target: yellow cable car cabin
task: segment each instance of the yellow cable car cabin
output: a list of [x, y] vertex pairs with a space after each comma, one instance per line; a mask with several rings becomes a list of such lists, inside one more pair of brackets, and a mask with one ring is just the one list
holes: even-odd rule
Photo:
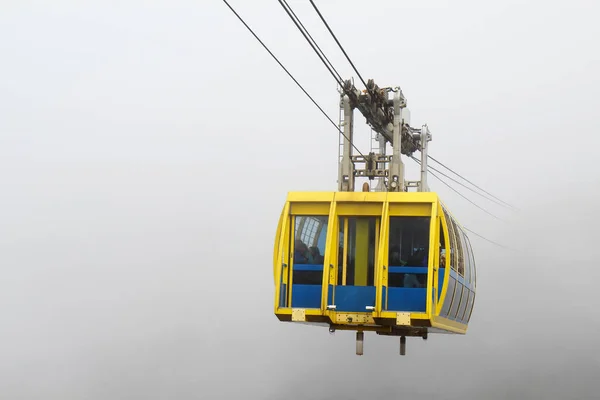
[[[476, 288], [475, 264], [470, 242], [464, 231], [441, 202], [437, 194], [427, 190], [427, 142], [432, 139], [427, 126], [417, 129], [410, 127], [406, 101], [399, 88], [379, 89], [370, 79], [367, 92], [359, 92], [348, 80], [341, 94], [341, 117], [340, 157], [337, 192], [295, 192], [289, 193], [277, 227], [274, 250], [275, 313], [279, 320], [328, 326], [330, 330], [353, 330], [357, 332], [357, 354], [362, 354], [364, 331], [374, 331], [378, 334], [400, 336], [400, 354], [404, 354], [406, 336], [426, 337], [430, 333], [466, 333], [474, 303]], [[353, 142], [352, 114], [355, 107], [362, 111], [377, 135], [380, 150], [358, 156], [352, 155]], [[418, 149], [421, 153], [421, 181], [405, 181], [401, 153], [410, 156]], [[373, 192], [365, 182], [362, 193], [353, 191], [356, 176], [379, 181]], [[388, 113], [374, 114], [367, 110], [386, 106]], [[386, 143], [392, 144], [393, 156], [386, 156]], [[388, 99], [386, 94], [394, 92], [393, 100]], [[364, 162], [364, 169], [355, 168]], [[411, 187], [418, 191], [409, 192]]]
[[293, 321], [323, 324], [333, 330], [373, 331], [385, 335], [427, 337], [427, 333], [466, 333], [474, 302], [476, 282], [475, 265], [469, 239], [461, 227], [446, 210], [435, 193], [429, 192], [313, 192], [303, 193], [289, 193], [278, 224], [274, 253], [275, 313], [281, 321]]

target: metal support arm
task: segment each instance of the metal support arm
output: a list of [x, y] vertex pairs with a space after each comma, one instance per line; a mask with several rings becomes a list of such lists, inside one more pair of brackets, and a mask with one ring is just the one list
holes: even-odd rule
[[393, 134], [393, 153], [390, 165], [390, 169], [388, 186], [388, 190], [393, 192], [398, 191], [405, 191], [404, 180], [404, 167], [401, 158], [401, 133], [403, 125], [401, 109], [401, 94], [398, 90], [394, 95], [394, 111]]
[[353, 123], [353, 112], [348, 95], [344, 94], [342, 97], [340, 105], [344, 114], [343, 133], [344, 131], [342, 158], [339, 166], [338, 187], [338, 191], [350, 192], [354, 191], [354, 185], [355, 181], [354, 172], [354, 166], [352, 162]]

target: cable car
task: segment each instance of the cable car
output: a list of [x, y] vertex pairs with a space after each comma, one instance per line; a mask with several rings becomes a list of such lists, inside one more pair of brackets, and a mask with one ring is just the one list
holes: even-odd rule
[[393, 193], [296, 192], [289, 193], [278, 225], [274, 250], [275, 312], [280, 321], [296, 321], [329, 326], [330, 330], [357, 330], [360, 343], [363, 331], [374, 331], [379, 335], [412, 336], [427, 338], [428, 333], [466, 333], [474, 304], [476, 275], [473, 254], [468, 236], [446, 209], [435, 193]]
[[[395, 93], [393, 100], [387, 100], [380, 89], [370, 80], [367, 94], [356, 91], [349, 82], [341, 94], [340, 145], [341, 149], [337, 192], [289, 192], [276, 229], [273, 260], [275, 289], [274, 312], [280, 321], [328, 326], [330, 331], [347, 330], [356, 331], [357, 355], [363, 355], [364, 332], [371, 331], [381, 335], [400, 336], [400, 355], [405, 355], [406, 337], [421, 337], [426, 340], [429, 333], [466, 334], [473, 309], [476, 291], [476, 269], [471, 244], [465, 231], [448, 210], [436, 193], [428, 191], [426, 178], [427, 168], [427, 142], [432, 139], [426, 124], [420, 129], [411, 128], [405, 100], [399, 88], [387, 90]], [[366, 102], [375, 108], [377, 99], [393, 108], [393, 113], [385, 113], [379, 117], [391, 119], [369, 123], [376, 132], [380, 146], [377, 154], [355, 156], [352, 152], [352, 114], [354, 107], [364, 111]], [[410, 155], [416, 150], [421, 151], [421, 181], [405, 182], [401, 154]], [[378, 191], [371, 191], [365, 182], [362, 192], [354, 192], [356, 177], [379, 179]], [[392, 146], [393, 156], [385, 156], [388, 141]], [[364, 170], [356, 167], [361, 163], [365, 164]], [[367, 122], [374, 114], [366, 114]], [[412, 187], [418, 188], [414, 193], [408, 190]], [[370, 92], [382, 94], [377, 97]]]

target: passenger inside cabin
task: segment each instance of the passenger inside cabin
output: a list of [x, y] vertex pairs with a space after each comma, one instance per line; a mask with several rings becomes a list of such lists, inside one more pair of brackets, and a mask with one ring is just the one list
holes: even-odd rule
[[390, 248], [389, 265], [392, 266], [402, 266], [406, 264], [406, 263], [402, 261], [400, 254], [400, 250], [399, 246], [395, 245], [394, 245]]
[[294, 264], [306, 264], [310, 263], [309, 259], [310, 257], [310, 253], [306, 244], [303, 243], [300, 239], [296, 239], [294, 245]]
[[426, 253], [424, 249], [420, 249], [408, 258], [408, 265], [413, 266], [423, 266], [424, 257], [426, 256]]
[[309, 248], [309, 254], [312, 259], [311, 263], [318, 264], [322, 264], [324, 261], [324, 257], [320, 254], [320, 250], [317, 246], [313, 246]]

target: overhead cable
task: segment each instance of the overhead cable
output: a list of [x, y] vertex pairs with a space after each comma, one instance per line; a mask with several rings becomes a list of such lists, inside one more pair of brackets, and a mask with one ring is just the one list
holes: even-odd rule
[[[500, 218], [488, 211], [471, 200], [455, 189], [440, 178], [432, 172], [430, 170], [429, 173], [445, 185], [458, 194], [466, 200], [475, 206], [491, 216], [497, 219], [503, 221]], [[421, 162], [414, 157], [412, 155], [411, 158], [412, 159], [420, 165], [421, 165]]]
[[331, 123], [331, 124], [335, 126], [339, 133], [343, 135], [352, 145], [355, 150], [363, 157], [365, 157], [362, 153], [343, 132], [339, 127], [325, 112], [312, 97], [293, 76], [277, 58], [262, 41], [246, 23], [226, 0], [223, 0], [224, 2], [237, 17], [252, 34], [288, 75], [298, 86], [321, 112]]
[[315, 4], [313, 0], [310, 0], [310, 2], [317, 13], [337, 44], [354, 70], [365, 87], [368, 91], [368, 87], [365, 81], [360, 74], [352, 61], [335, 35], [331, 29], [323, 16]]
[[513, 251], [513, 249], [491, 240], [469, 229], [463, 226], [462, 228], [475, 235], [482, 239], [491, 243], [502, 248]]
[[474, 190], [473, 188], [469, 187], [461, 182], [442, 172], [432, 166], [428, 165], [427, 167], [437, 172], [443, 176], [462, 186], [467, 189], [480, 196], [494, 203], [504, 207], [510, 208], [510, 207], [499, 201], [497, 201], [492, 198], [490, 198], [481, 193]]
[[428, 154], [428, 158], [439, 164], [443, 167], [445, 168], [459, 177], [485, 193], [491, 196], [497, 200], [503, 203], [507, 206], [511, 208], [515, 209], [517, 208], [508, 203], [502, 200], [490, 193], [486, 191], [477, 185], [465, 178], [463, 176], [456, 172], [451, 169], [433, 157], [429, 155]]
[[343, 80], [341, 76], [329, 60], [305, 27], [292, 9], [289, 5], [286, 0], [279, 0], [280, 5], [281, 5], [303, 35], [315, 52], [319, 57], [339, 85], [343, 88]]

